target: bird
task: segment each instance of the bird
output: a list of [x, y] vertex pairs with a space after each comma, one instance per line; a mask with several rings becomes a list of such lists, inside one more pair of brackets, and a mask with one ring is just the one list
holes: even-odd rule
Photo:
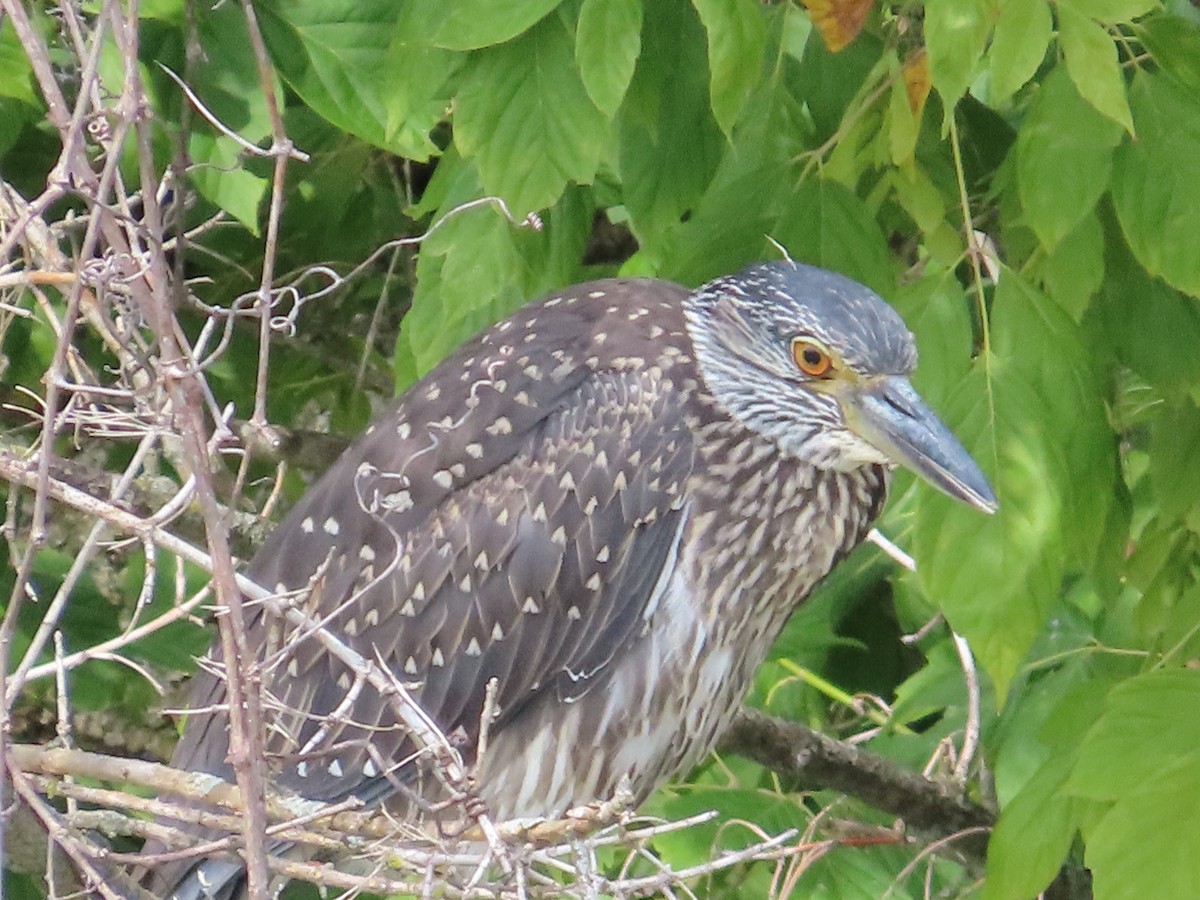
[[[244, 574], [277, 596], [288, 597], [348, 647], [388, 668], [473, 769], [479, 800], [495, 820], [553, 816], [624, 790], [635, 804], [709, 755], [789, 616], [836, 565], [863, 540], [884, 506], [892, 470], [903, 465], [944, 493], [989, 514], [998, 500], [979, 466], [912, 387], [916, 342], [896, 311], [872, 290], [844, 275], [786, 259], [752, 265], [691, 290], [664, 279], [612, 278], [569, 287], [523, 307], [458, 349], [399, 397], [309, 489], [256, 553]], [[414, 737], [385, 698], [307, 630], [259, 609], [248, 625], [248, 644], [261, 665], [268, 781], [276, 791], [330, 804], [352, 798], [413, 818], [436, 808], [437, 792]], [[233, 779], [219, 642], [202, 662], [172, 766]], [[233, 854], [159, 868], [153, 893], [182, 899], [242, 896], [244, 864]], [[476, 758], [482, 729], [488, 750]]]

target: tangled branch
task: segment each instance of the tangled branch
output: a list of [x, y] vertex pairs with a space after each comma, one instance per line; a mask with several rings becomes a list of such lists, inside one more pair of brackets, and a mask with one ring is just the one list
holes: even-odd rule
[[[267, 861], [273, 873], [329, 887], [387, 893], [425, 892], [435, 884], [444, 895], [456, 897], [523, 897], [529, 888], [553, 888], [563, 896], [644, 897], [751, 860], [778, 861], [813, 849], [792, 830], [721, 855], [707, 863], [679, 871], [663, 868], [651, 875], [637, 873], [631, 861], [617, 878], [601, 877], [591, 860], [604, 848], [624, 849], [633, 860], [646, 854], [653, 838], [704, 824], [716, 814], [708, 813], [670, 822], [634, 817], [624, 796], [574, 809], [561, 819], [498, 823], [495, 833], [522, 871], [476, 878], [481, 861], [488, 858], [481, 829], [468, 830], [452, 842], [435, 832], [419, 833], [377, 810], [361, 811], [355, 801], [326, 805], [267, 795], [265, 806], [270, 837], [307, 846], [315, 856], [337, 854], [344, 866], [348, 850], [358, 871], [346, 873], [326, 863], [272, 858]], [[10, 761], [40, 796], [62, 796], [91, 807], [55, 819], [78, 844], [97, 848], [97, 839], [88, 833], [155, 838], [170, 848], [160, 858], [198, 855], [239, 846], [236, 836], [247, 807], [237, 786], [211, 776], [181, 771], [162, 765], [72, 750], [16, 745], [10, 748]], [[139, 812], [227, 831], [231, 838], [197, 847], [192, 835], [136, 816]], [[95, 873], [101, 864], [136, 864], [148, 862], [147, 857], [94, 849], [87, 855]], [[172, 802], [144, 797], [139, 789], [180, 799]], [[119, 786], [111, 788], [77, 784], [75, 777]], [[571, 876], [576, 886], [561, 884], [562, 875]], [[113, 876], [107, 875], [97, 883], [114, 885]], [[124, 883], [122, 890], [136, 892], [136, 886]]]

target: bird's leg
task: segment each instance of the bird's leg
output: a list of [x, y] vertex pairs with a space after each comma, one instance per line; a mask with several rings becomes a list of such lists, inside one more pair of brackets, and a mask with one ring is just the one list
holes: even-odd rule
[[[446, 799], [433, 804], [439, 812], [459, 805], [465, 817], [456, 825], [448, 825], [444, 820], [438, 820], [439, 835], [449, 839], [457, 839], [476, 824], [481, 817], [488, 817], [490, 813], [486, 803], [479, 794], [477, 782], [472, 774], [466, 773], [459, 783], [455, 785], [451, 794]], [[437, 760], [437, 765], [442, 765], [441, 760]]]

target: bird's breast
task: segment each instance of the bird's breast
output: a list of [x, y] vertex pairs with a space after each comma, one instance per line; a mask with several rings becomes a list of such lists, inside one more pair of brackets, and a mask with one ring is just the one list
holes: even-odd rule
[[499, 816], [558, 815], [575, 805], [612, 797], [622, 784], [631, 788], [637, 803], [670, 778], [703, 760], [732, 721], [755, 674], [790, 614], [839, 559], [861, 539], [877, 509], [884, 486], [880, 469], [848, 473], [812, 473], [763, 457], [747, 482], [719, 484], [694, 478], [679, 550], [646, 612], [647, 619], [638, 642], [614, 664], [596, 686], [570, 703], [549, 702], [530, 712], [528, 719], [498, 735], [483, 764], [481, 785], [520, 785], [488, 798]]

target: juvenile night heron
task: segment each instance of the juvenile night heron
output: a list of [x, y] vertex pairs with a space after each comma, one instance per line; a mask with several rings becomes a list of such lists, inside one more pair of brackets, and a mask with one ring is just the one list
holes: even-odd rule
[[[636, 801], [710, 752], [791, 611], [864, 536], [883, 506], [891, 467], [903, 464], [951, 496], [990, 513], [997, 503], [981, 471], [909, 384], [917, 356], [912, 337], [892, 308], [864, 286], [830, 272], [788, 261], [756, 265], [692, 291], [661, 280], [616, 279], [575, 286], [527, 306], [460, 349], [401, 397], [310, 490], [257, 554], [247, 574], [266, 588], [302, 597], [296, 602], [365, 658], [384, 661], [472, 763], [489, 679], [495, 679], [488, 747], [477, 772], [480, 796], [494, 818], [554, 815], [629, 787]], [[251, 643], [263, 661], [270, 778], [276, 788], [323, 802], [355, 796], [413, 816], [422, 779], [412, 736], [382, 697], [312, 638], [261, 613], [251, 626]], [[210, 668], [197, 677], [190, 718], [172, 764], [231, 778], [223, 682]], [[245, 877], [237, 859], [226, 857], [159, 874], [158, 891], [183, 897], [236, 896]]]

